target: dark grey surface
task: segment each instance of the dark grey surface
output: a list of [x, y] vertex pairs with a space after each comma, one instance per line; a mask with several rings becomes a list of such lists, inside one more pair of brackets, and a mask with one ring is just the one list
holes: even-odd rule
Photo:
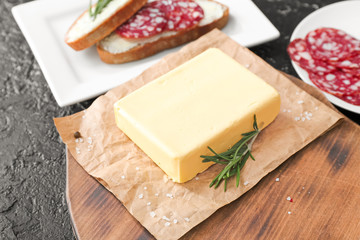
[[[92, 100], [62, 108], [58, 106], [27, 43], [12, 16], [11, 7], [27, 1], [1, 0], [0, 5], [0, 239], [74, 239], [70, 219], [65, 197], [65, 183], [66, 173], [65, 148], [59, 137], [53, 124], [52, 118], [69, 115], [86, 108], [91, 104]], [[287, 0], [256, 0], [254, 1], [281, 33], [281, 38], [251, 49], [274, 67], [287, 73], [297, 76], [286, 53], [286, 47], [292, 32], [296, 25], [307, 15], [320, 7], [338, 1], [330, 0], [305, 0], [301, 1]], [[355, 119], [358, 115], [344, 111], [350, 118]]]

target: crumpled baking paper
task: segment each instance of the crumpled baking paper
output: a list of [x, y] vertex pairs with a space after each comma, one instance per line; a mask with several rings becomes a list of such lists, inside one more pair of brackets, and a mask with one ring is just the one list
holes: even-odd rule
[[[158, 239], [178, 239], [192, 228], [203, 221], [221, 207], [232, 202], [257, 184], [261, 179], [280, 165], [287, 159], [334, 125], [341, 117], [340, 115], [295, 85], [287, 78], [250, 51], [240, 45], [218, 30], [214, 30], [199, 39], [187, 45], [177, 52], [170, 54], [135, 78], [99, 97], [88, 109], [70, 116], [54, 119], [57, 128], [64, 142], [76, 160], [90, 175], [94, 177], [118, 198], [133, 216], [154, 236]], [[202, 52], [211, 47], [219, 48], [274, 87], [280, 93], [282, 102], [280, 113], [273, 123], [263, 130], [253, 145], [253, 155], [257, 161], [248, 161], [242, 171], [239, 188], [235, 188], [235, 178], [228, 182], [228, 190], [224, 193], [222, 184], [218, 189], [209, 188], [209, 184], [223, 166], [214, 165], [189, 182], [181, 184], [172, 182], [158, 166], [145, 154], [121, 131], [117, 128], [114, 117], [113, 105], [116, 101]], [[82, 138], [76, 140], [73, 134], [77, 131], [81, 132]]]

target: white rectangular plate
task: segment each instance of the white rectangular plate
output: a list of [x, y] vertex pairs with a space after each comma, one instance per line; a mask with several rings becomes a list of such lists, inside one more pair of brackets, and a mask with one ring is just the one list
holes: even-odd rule
[[[178, 50], [180, 48], [169, 49], [148, 58], [134, 62], [117, 65], [109, 65], [101, 62], [94, 46], [78, 53], [66, 45], [63, 39], [69, 27], [75, 20], [88, 6], [90, 0], [38, 0], [17, 6], [12, 9], [13, 15], [30, 46], [40, 66], [54, 96], [59, 106], [65, 106], [89, 99], [99, 95], [133, 78], [167, 54]], [[230, 11], [229, 23], [222, 31], [247, 48], [275, 39], [280, 35], [278, 31], [256, 6], [251, 0], [218, 0], [229, 7]]]

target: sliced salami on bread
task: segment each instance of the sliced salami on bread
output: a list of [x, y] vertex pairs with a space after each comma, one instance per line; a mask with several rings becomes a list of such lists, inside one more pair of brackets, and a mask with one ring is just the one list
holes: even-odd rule
[[147, 3], [147, 0], [113, 0], [94, 18], [90, 17], [89, 10], [85, 11], [72, 25], [66, 34], [65, 38], [65, 42], [71, 47], [75, 50], [82, 50], [87, 48], [93, 45], [102, 39], [107, 36], [119, 26], [130, 18], [143, 6]]
[[[126, 27], [121, 26], [104, 39], [97, 43], [97, 50], [102, 61], [111, 64], [117, 64], [129, 62], [145, 58], [166, 49], [175, 47], [194, 40], [215, 28], [221, 29], [228, 23], [229, 11], [228, 7], [218, 2], [211, 0], [194, 0], [202, 9], [203, 17], [196, 25], [182, 28], [181, 26], [172, 30], [167, 29], [167, 30], [157, 34], [152, 34], [148, 37], [130, 38], [123, 35], [127, 35], [136, 36], [137, 33], [147, 36], [148, 32], [142, 32], [137, 29], [134, 29], [135, 33], [131, 33], [132, 27], [137, 25], [133, 23]], [[188, 25], [188, 19], [186, 16], [184, 22]], [[196, 17], [200, 14], [192, 12], [194, 16]], [[151, 25], [149, 30], [153, 30]]]

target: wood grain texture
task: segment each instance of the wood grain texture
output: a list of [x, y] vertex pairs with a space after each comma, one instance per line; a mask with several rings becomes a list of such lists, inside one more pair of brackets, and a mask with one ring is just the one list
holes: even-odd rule
[[[184, 235], [182, 239], [360, 239], [360, 212], [357, 208], [360, 204], [360, 184], [358, 180], [360, 171], [360, 130], [359, 126], [346, 119], [290, 158], [278, 168], [264, 178], [252, 189], [232, 203], [218, 210], [209, 218]], [[117, 199], [101, 185], [83, 170], [73, 157], [68, 152], [67, 163], [67, 199], [75, 232], [79, 239], [154, 239], [152, 235], [137, 222]], [[290, 77], [296, 84], [329, 106], [334, 108], [319, 91], [297, 79]], [[286, 200], [289, 195], [294, 202]], [[278, 177], [280, 181], [274, 181]]]

